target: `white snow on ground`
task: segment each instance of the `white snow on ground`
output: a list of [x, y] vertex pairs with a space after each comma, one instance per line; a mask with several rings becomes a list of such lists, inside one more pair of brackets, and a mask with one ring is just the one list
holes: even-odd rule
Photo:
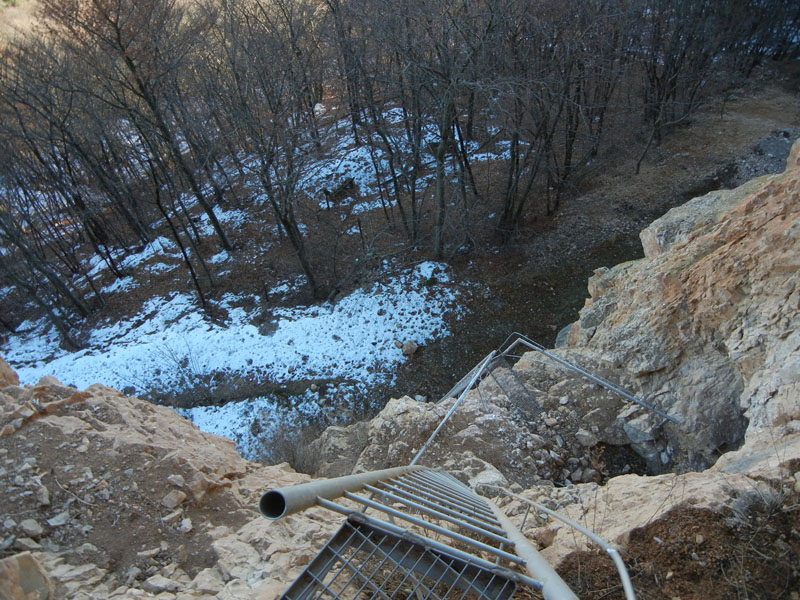
[[[322, 188], [335, 188], [345, 177], [352, 177], [361, 194], [370, 195], [377, 193], [375, 171], [369, 149], [365, 146], [358, 146], [353, 136], [349, 134], [343, 136], [330, 154], [332, 158], [328, 158], [315, 161], [306, 170], [308, 176], [300, 182], [300, 186], [310, 197], [319, 199], [320, 208], [326, 208], [326, 203]], [[382, 170], [386, 169], [387, 165], [381, 157], [376, 157]]]
[[121, 264], [122, 268], [127, 269], [132, 269], [156, 256], [180, 256], [177, 245], [172, 241], [162, 236], [149, 243], [141, 252], [128, 256]]
[[[427, 263], [341, 299], [337, 304], [272, 309], [270, 326], [259, 328], [254, 325], [259, 309], [246, 310], [240, 306], [260, 306], [260, 299], [229, 296], [221, 303], [230, 317], [225, 325], [208, 321], [191, 295], [178, 293], [150, 299], [136, 316], [125, 321], [103, 325], [91, 333], [85, 350], [69, 354], [58, 347], [58, 336], [46, 320], [25, 324], [0, 350], [17, 371], [23, 384], [33, 384], [45, 374], [82, 389], [100, 378], [104, 384], [141, 394], [154, 391], [182, 392], [203, 385], [219, 390], [231, 378], [277, 383], [301, 380], [339, 381], [337, 388], [328, 385], [325, 399], [317, 392], [289, 398], [263, 397], [216, 407], [198, 407], [181, 412], [207, 431], [233, 438], [245, 456], [254, 457], [259, 453], [250, 425], [258, 417], [262, 440], [301, 423], [302, 419], [332, 412], [331, 397], [362, 398], [371, 386], [391, 381], [397, 365], [405, 359], [394, 343], [412, 340], [422, 344], [446, 335], [445, 315], [459, 312], [456, 287], [449, 284], [442, 264]], [[350, 215], [381, 207], [377, 194], [376, 164], [382, 180], [389, 172], [385, 153], [358, 145], [345, 119], [331, 127], [332, 148], [327, 157], [310, 160], [297, 187], [326, 207], [322, 187], [334, 188], [344, 177], [353, 177], [358, 193], [339, 202], [352, 205]], [[150, 274], [176, 269], [180, 253], [173, 242], [163, 236], [121, 262], [123, 269], [143, 268]], [[508, 159], [508, 143], [501, 140], [486, 148], [467, 142], [472, 161]], [[389, 131], [392, 146], [399, 152], [408, 152], [400, 109], [389, 109], [385, 116], [395, 131]], [[259, 162], [241, 154], [248, 173], [241, 185], [253, 191], [252, 200], [257, 206], [265, 201], [256, 177]], [[214, 213], [225, 228], [240, 228], [247, 222], [248, 212], [214, 207]], [[268, 295], [283, 296], [305, 283], [302, 277], [275, 287]], [[429, 122], [423, 129], [423, 148], [439, 143], [436, 128]], [[135, 283], [129, 276], [108, 285], [102, 292], [123, 292]], [[195, 222], [202, 235], [214, 235], [208, 214], [201, 213]], [[100, 258], [91, 258], [91, 278], [108, 268]], [[127, 137], [132, 153], [144, 152], [134, 132]], [[225, 263], [230, 257], [224, 250], [208, 260], [213, 264]], [[421, 190], [434, 175], [420, 173], [416, 183]], [[192, 208], [198, 201], [188, 193], [182, 202]], [[213, 194], [211, 185], [204, 186], [203, 193]], [[423, 152], [428, 168], [433, 157]], [[272, 229], [277, 237], [277, 226], [262, 224]], [[347, 233], [357, 235], [357, 228], [351, 227]], [[456, 167], [447, 164], [448, 174]], [[156, 257], [173, 259], [162, 262]]]
[[291, 293], [295, 293], [299, 288], [306, 284], [306, 277], [303, 275], [298, 275], [292, 280], [285, 280], [277, 284], [268, 291], [271, 298], [274, 295], [279, 295], [285, 297]]
[[[234, 441], [241, 456], [250, 459], [279, 457], [268, 445], [276, 437], [302, 426], [304, 419], [316, 417], [323, 409], [320, 407], [318, 395], [308, 392], [305, 396], [295, 399], [290, 406], [280, 406], [274, 398], [262, 397], [236, 402], [230, 402], [221, 406], [205, 406], [188, 409], [177, 409], [178, 413], [189, 419], [203, 431], [226, 437]], [[252, 433], [253, 422], [258, 422], [258, 436]]]
[[216, 264], [221, 263], [227, 261], [230, 257], [227, 251], [223, 250], [210, 258], [207, 262], [212, 264]]
[[[317, 198], [321, 209], [328, 207], [322, 188], [333, 189], [347, 177], [352, 177], [359, 192], [352, 197], [339, 200], [340, 205], [354, 204], [351, 214], [358, 214], [381, 208], [380, 200], [364, 201], [362, 197], [377, 197], [379, 190], [375, 170], [376, 164], [383, 180], [389, 177], [389, 164], [385, 154], [380, 148], [382, 141], [376, 134], [377, 147], [373, 153], [367, 146], [359, 145], [349, 131], [347, 122], [342, 121], [333, 128], [336, 143], [330, 153], [331, 157], [314, 161], [306, 168], [307, 177], [301, 179], [299, 188], [312, 198]], [[494, 149], [487, 148], [482, 151], [476, 142], [465, 142], [472, 163], [510, 159], [509, 142], [500, 140], [494, 144]], [[420, 144], [423, 165], [432, 171], [434, 165], [434, 158], [427, 151], [439, 143], [440, 138], [435, 124], [430, 122], [422, 128]], [[400, 126], [386, 133], [396, 155], [409, 154], [411, 149], [404, 130]], [[397, 126], [403, 122], [402, 109], [392, 108], [383, 113], [387, 123]], [[433, 171], [425, 175], [420, 175], [417, 180], [418, 191], [422, 191], [427, 183], [435, 177]], [[455, 172], [455, 166], [449, 162], [445, 169], [447, 173]], [[459, 141], [458, 133], [455, 141]]]
[[131, 276], [127, 276], [116, 280], [111, 284], [102, 288], [101, 292], [105, 294], [128, 291], [128, 290], [132, 289], [138, 285], [136, 281]]
[[173, 264], [169, 265], [164, 263], [154, 263], [145, 267], [145, 268], [148, 273], [155, 274], [166, 272], [176, 269], [178, 266], [177, 264]]
[[[237, 209], [225, 210], [217, 206], [212, 209], [220, 224], [238, 229], [248, 220], [248, 216], [246, 212]], [[203, 213], [198, 220], [200, 224], [199, 229], [202, 236], [211, 236], [216, 233], [210, 221], [210, 217], [207, 213]]]
[[[129, 255], [120, 262], [121, 269], [133, 269], [156, 256], [165, 257], [181, 258], [176, 243], [162, 236], [157, 238], [145, 246], [141, 252]], [[88, 262], [88, 276], [92, 278], [96, 277], [109, 268], [108, 264], [98, 255], [93, 255]], [[167, 270], [166, 265], [159, 267], [153, 266], [150, 268], [151, 272], [159, 272], [162, 270]], [[115, 251], [114, 253], [118, 259], [122, 251]]]
[[[190, 295], [177, 293], [149, 300], [134, 318], [101, 326], [91, 333], [87, 349], [69, 353], [58, 348], [58, 337], [45, 319], [31, 325], [27, 332], [12, 337], [0, 348], [7, 361], [16, 369], [23, 384], [34, 385], [45, 374], [82, 389], [98, 381], [116, 388], [131, 388], [140, 395], [153, 390], [169, 390], [178, 393], [205, 381], [212, 389], [232, 378], [243, 377], [249, 381], [348, 380], [367, 386], [392, 381], [396, 366], [406, 359], [394, 343], [413, 340], [420, 345], [447, 334], [445, 318], [448, 313], [459, 313], [457, 288], [450, 284], [444, 265], [427, 262], [366, 289], [355, 291], [334, 304], [273, 309], [271, 333], [263, 334], [251, 322], [257, 313], [233, 305], [243, 299], [228, 294], [222, 303], [230, 318], [225, 325], [209, 322]], [[186, 413], [205, 430], [228, 435], [257, 410], [289, 422], [296, 412], [279, 409], [272, 399], [261, 399], [215, 409], [195, 408]], [[243, 452], [253, 440], [240, 437], [240, 448]], [[307, 412], [315, 400], [306, 398]]]

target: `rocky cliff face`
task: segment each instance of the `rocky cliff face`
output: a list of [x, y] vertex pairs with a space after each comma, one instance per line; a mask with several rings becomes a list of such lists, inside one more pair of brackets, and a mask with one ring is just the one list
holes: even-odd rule
[[[713, 192], [668, 213], [642, 233], [645, 259], [598, 271], [589, 283], [589, 300], [556, 354], [627, 388], [682, 422], [676, 426], [533, 353], [495, 370], [469, 394], [422, 461], [447, 469], [488, 495], [498, 496], [496, 485], [559, 509], [622, 547], [676, 509], [732, 511], [744, 496], [795, 498], [800, 488], [800, 144], [796, 143], [784, 175], [763, 177], [732, 191]], [[273, 598], [293, 579], [339, 524], [340, 518], [319, 508], [278, 522], [268, 522], [255, 512], [262, 490], [308, 480], [285, 465], [266, 467], [242, 461], [228, 440], [203, 433], [169, 409], [154, 406], [97, 384], [81, 392], [46, 377], [34, 387], [20, 387], [14, 373], [0, 360], [0, 479], [6, 491], [0, 521], [0, 595], [4, 598]], [[452, 398], [437, 406], [403, 398], [391, 401], [375, 419], [345, 428], [329, 428], [309, 451], [320, 458], [319, 474], [329, 476], [408, 463], [452, 405]], [[586, 545], [552, 520], [530, 518], [524, 529], [555, 562]], [[790, 566], [800, 559], [800, 525], [790, 525], [776, 546]], [[499, 501], [515, 519], [527, 510], [519, 498], [503, 497]], [[708, 572], [702, 548], [707, 533], [695, 535], [691, 552]]]
[[[646, 258], [597, 271], [588, 283], [590, 297], [567, 335], [567, 344], [554, 353], [625, 388], [681, 422], [678, 426], [562, 369], [533, 352], [525, 355], [513, 368], [513, 378], [524, 383], [531, 397], [514, 398], [515, 385], [502, 385], [508, 369], [495, 370], [470, 396], [444, 431], [432, 455], [438, 464], [455, 463], [464, 452], [475, 454], [500, 470], [509, 479], [526, 487], [536, 479], [564, 483], [597, 479], [596, 461], [589, 460], [593, 449], [613, 450], [635, 470], [636, 458], [623, 450], [630, 448], [645, 462], [649, 473], [707, 469], [724, 453], [741, 447], [746, 436], [800, 419], [800, 186], [800, 141], [791, 152], [785, 174], [761, 177], [733, 190], [715, 191], [670, 211], [641, 233]], [[433, 407], [404, 399], [391, 402], [372, 422], [329, 430], [317, 443], [322, 459], [321, 473], [331, 475], [355, 469], [371, 469], [408, 460], [430, 434], [452, 402]], [[531, 414], [537, 403], [544, 412]]]
[[[784, 174], [756, 179], [734, 190], [713, 192], [674, 209], [641, 233], [646, 259], [598, 272], [589, 283], [590, 298], [569, 335], [569, 346], [630, 376], [627, 380], [638, 392], [683, 421], [681, 427], [658, 427], [658, 418], [644, 414], [626, 423], [626, 431], [638, 450], [656, 468], [660, 458], [665, 465], [700, 469], [711, 465], [719, 455], [742, 444], [745, 432], [793, 421], [800, 415], [800, 334], [798, 316], [800, 298], [800, 146], [796, 143]], [[663, 444], [666, 455], [658, 451]]]

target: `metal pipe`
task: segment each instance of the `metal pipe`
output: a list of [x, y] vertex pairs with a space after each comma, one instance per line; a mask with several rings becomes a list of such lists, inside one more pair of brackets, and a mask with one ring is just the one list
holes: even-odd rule
[[419, 470], [427, 469], [424, 466], [410, 466], [400, 467], [312, 482], [275, 490], [270, 490], [262, 495], [259, 504], [259, 508], [262, 515], [273, 520], [301, 511], [316, 504], [318, 498], [333, 499], [342, 496], [345, 492], [361, 490], [365, 485], [370, 485]]
[[459, 397], [454, 403], [440, 423], [420, 450], [410, 464], [415, 465], [449, 419], [463, 400], [476, 381], [482, 373], [484, 368], [493, 357], [495, 353], [493, 350], [479, 365], [479, 367]]
[[491, 502], [487, 501], [510, 539], [514, 544], [516, 553], [522, 558], [530, 575], [542, 583], [542, 594], [546, 600], [578, 600], [578, 598], [537, 550], [498, 507]]
[[458, 397], [464, 390], [477, 371], [481, 368], [481, 364], [478, 363], [465, 375], [446, 393], [436, 403], [439, 404], [450, 398]]
[[524, 502], [538, 510], [543, 512], [563, 522], [591, 539], [606, 551], [612, 559], [619, 572], [622, 582], [625, 595], [627, 600], [635, 600], [635, 595], [629, 574], [616, 548], [599, 536], [573, 520], [536, 502], [510, 492], [498, 486], [490, 486], [501, 491], [503, 493], [520, 501]]
[[[473, 493], [466, 494], [448, 482], [426, 477], [418, 479], [424, 481], [434, 489], [439, 491], [444, 495], [454, 499], [469, 507], [477, 513], [482, 514], [488, 518], [493, 518], [490, 508], [479, 498]], [[424, 474], [429, 475], [430, 471]]]
[[477, 503], [485, 505], [488, 511], [488, 505], [485, 504], [485, 499], [479, 496], [467, 485], [462, 482], [450, 473], [442, 470], [430, 470], [417, 475], [428, 478], [446, 487], [454, 492], [473, 499]]
[[471, 502], [468, 496], [460, 494], [458, 490], [450, 487], [445, 484], [437, 482], [431, 482], [431, 489], [439, 491], [444, 497], [451, 498], [453, 502], [458, 502], [474, 513], [475, 517], [495, 521], [494, 516], [488, 506], [482, 503], [477, 502]]

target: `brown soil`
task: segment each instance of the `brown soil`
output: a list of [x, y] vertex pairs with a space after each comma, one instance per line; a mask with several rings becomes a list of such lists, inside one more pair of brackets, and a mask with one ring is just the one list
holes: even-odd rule
[[[72, 563], [90, 562], [114, 571], [124, 578], [133, 566], [140, 570], [139, 580], [157, 572], [156, 564], [178, 563], [192, 578], [199, 570], [215, 565], [216, 558], [204, 523], [237, 529], [253, 517], [252, 511], [243, 511], [226, 496], [213, 495], [203, 502], [186, 503], [184, 513], [175, 521], [166, 522], [160, 516], [168, 512], [160, 501], [170, 489], [166, 479], [182, 470], [163, 451], [122, 444], [120, 452], [111, 452], [107, 446], [101, 450], [89, 444], [81, 448], [81, 434], [66, 434], [55, 427], [40, 427], [32, 425], [22, 433], [3, 438], [0, 456], [9, 473], [1, 477], [5, 486], [1, 513], [3, 520], [36, 519], [45, 529], [46, 539], [39, 539], [42, 549], [57, 552], [67, 552]], [[48, 506], [41, 506], [32, 492], [30, 475], [35, 475], [40, 483], [49, 490]], [[55, 526], [48, 525], [47, 520], [62, 511], [69, 512], [68, 522]], [[179, 530], [180, 521], [188, 516], [195, 525], [188, 534]], [[0, 549], [0, 559], [20, 551], [20, 546]], [[59, 416], [65, 420], [71, 419], [72, 406], [59, 409]], [[94, 415], [100, 425], [112, 417], [97, 411]], [[25, 472], [20, 466], [32, 459], [33, 469]], [[2, 541], [7, 539], [9, 532], [5, 526]], [[142, 551], [155, 549], [145, 556]], [[116, 454], [109, 462], [109, 453]]]
[[[685, 506], [677, 507], [658, 520], [631, 533], [629, 543], [621, 554], [629, 570], [636, 595], [640, 600], [704, 599], [708, 600], [742, 598], [762, 599], [796, 598], [800, 583], [800, 499], [796, 493], [787, 494], [776, 491], [774, 495], [745, 494], [734, 501], [734, 509], [722, 514]], [[624, 599], [619, 577], [609, 557], [600, 550], [570, 554], [557, 569], [579, 597], [585, 600]]]

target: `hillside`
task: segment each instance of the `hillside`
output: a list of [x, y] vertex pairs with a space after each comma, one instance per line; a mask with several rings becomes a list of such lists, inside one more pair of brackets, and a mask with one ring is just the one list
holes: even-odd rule
[[[425, 459], [480, 487], [484, 494], [498, 495], [495, 485], [558, 508], [620, 546], [641, 598], [788, 597], [800, 584], [800, 392], [800, 298], [798, 238], [800, 225], [800, 142], [795, 144], [784, 174], [763, 177], [730, 191], [711, 192], [669, 212], [642, 232], [646, 258], [598, 271], [589, 283], [589, 300], [557, 353], [629, 388], [682, 422], [679, 426], [652, 421], [649, 414], [564, 373], [535, 354], [526, 354], [512, 367], [544, 411], [535, 419], [497, 383], [505, 378], [503, 368], [473, 390]], [[80, 392], [49, 377], [22, 388], [12, 370], [0, 362], [3, 388], [0, 392], [0, 475], [5, 485], [0, 592], [10, 598], [276, 598], [333, 530], [339, 519], [319, 508], [273, 523], [256, 515], [257, 496], [265, 489], [308, 480], [285, 465], [263, 466], [240, 459], [230, 441], [202, 432], [174, 412], [95, 384]], [[328, 429], [314, 448], [328, 473], [404, 464], [441, 419], [449, 404], [420, 403], [408, 397], [390, 401], [375, 419], [348, 427]], [[584, 598], [615, 597], [613, 566], [552, 522], [532, 518], [524, 530], [560, 568]], [[525, 510], [519, 499], [500, 498], [504, 510], [518, 522]], [[644, 476], [645, 470], [678, 471]]]
[[[423, 261], [424, 251], [394, 258], [367, 272], [331, 302], [315, 304], [305, 295], [302, 277], [282, 260], [280, 245], [264, 244], [257, 230], [265, 218], [261, 207], [243, 202], [240, 208], [216, 212], [230, 226], [240, 251], [218, 253], [208, 265], [217, 282], [217, 295], [209, 299], [213, 311], [204, 310], [190, 293], [175, 245], [163, 236], [122, 262], [126, 276], [119, 280], [103, 261], [92, 260], [92, 272], [105, 304], [79, 327], [86, 346], [77, 352], [62, 348], [58, 334], [46, 318], [9, 286], [0, 290], [5, 315], [24, 314], [14, 333], [6, 333], [0, 347], [25, 384], [33, 385], [44, 374], [55, 374], [63, 383], [83, 388], [97, 381], [96, 372], [104, 373], [103, 382], [132, 395], [192, 410], [191, 416], [204, 430], [234, 437], [243, 455], [269, 462], [294, 459], [291, 443], [269, 443], [274, 431], [284, 431], [290, 442], [304, 426], [342, 425], [376, 414], [390, 394], [439, 398], [462, 373], [506, 337], [509, 331], [520, 331], [549, 344], [584, 301], [586, 279], [595, 269], [642, 255], [636, 233], [656, 216], [709, 188], [736, 186], [753, 176], [782, 170], [791, 140], [800, 133], [800, 97], [786, 89], [794, 80], [774, 71], [775, 86], [748, 86], [724, 103], [724, 114], [716, 103], [699, 112], [691, 126], [676, 131], [651, 153], [639, 175], [634, 175], [634, 147], [610, 147], [601, 151], [600, 160], [573, 195], [564, 196], [559, 213], [526, 226], [512, 243], [498, 248], [489, 243], [444, 262]], [[394, 343], [415, 342], [419, 349], [409, 358]], [[365, 195], [349, 206], [348, 211], [370, 203]]]
[[[472, 364], [514, 329], [549, 345], [583, 302], [585, 280], [594, 269], [639, 257], [638, 230], [673, 206], [717, 187], [733, 187], [752, 176], [778, 172], [800, 125], [796, 39], [800, 17], [784, 0], [759, 4], [711, 0], [564, 4], [474, 3], [321, 2], [317, 0], [185, 1], [165, 0], [39, 1], [35, 26], [3, 44], [0, 59], [0, 351], [27, 386], [50, 374], [66, 385], [84, 389], [98, 380], [135, 397], [180, 409], [205, 431], [233, 437], [244, 457], [265, 462], [297, 461], [295, 449], [329, 425], [344, 426], [376, 415], [391, 394], [436, 399]], [[3, 19], [34, 7], [34, 0], [8, 1]]]

